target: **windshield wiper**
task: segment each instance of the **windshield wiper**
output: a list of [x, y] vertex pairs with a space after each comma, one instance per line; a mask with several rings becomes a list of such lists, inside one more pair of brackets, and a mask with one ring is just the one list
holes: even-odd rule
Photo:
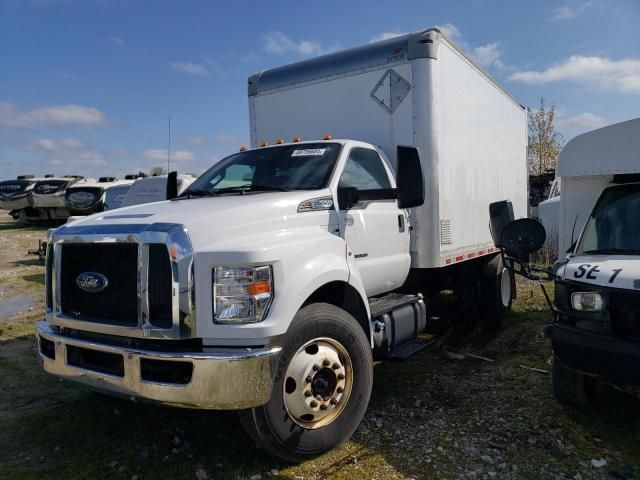
[[607, 249], [597, 249], [589, 250], [579, 253], [586, 254], [607, 254], [614, 255], [612, 254], [633, 255], [640, 255], [640, 249], [635, 249], [613, 248]]
[[288, 192], [289, 190], [283, 187], [273, 186], [264, 185], [260, 185], [252, 184], [250, 190], [255, 191], [271, 191]]
[[213, 194], [227, 193], [232, 192], [238, 192], [238, 191], [242, 193], [247, 192], [259, 192], [276, 191], [285, 192], [290, 191], [285, 188], [274, 186], [250, 184], [236, 186], [223, 188], [214, 190]]
[[187, 199], [192, 198], [208, 196], [214, 196], [214, 193], [210, 191], [201, 189], [187, 189], [179, 196], [174, 199], [175, 200]]

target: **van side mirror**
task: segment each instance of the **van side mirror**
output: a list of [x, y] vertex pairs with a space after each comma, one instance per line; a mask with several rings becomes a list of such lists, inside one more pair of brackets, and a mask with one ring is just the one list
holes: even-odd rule
[[348, 210], [358, 203], [358, 191], [356, 187], [339, 187], [337, 192], [338, 196], [338, 205], [340, 210]]
[[397, 202], [399, 208], [410, 208], [419, 206], [424, 204], [425, 196], [425, 191], [424, 180], [418, 148], [411, 146], [398, 145], [397, 150]]
[[167, 178], [166, 191], [166, 200], [170, 200], [178, 196], [178, 184], [177, 171], [173, 171], [168, 174]]

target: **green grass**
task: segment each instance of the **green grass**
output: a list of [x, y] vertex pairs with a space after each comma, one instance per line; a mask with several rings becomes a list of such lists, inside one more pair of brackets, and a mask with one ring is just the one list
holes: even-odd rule
[[[498, 443], [510, 463], [518, 463], [516, 478], [541, 478], [539, 468], [543, 465], [575, 472], [580, 468], [578, 462], [609, 456], [608, 472], [626, 471], [640, 463], [640, 401], [612, 391], [594, 405], [579, 412], [556, 403], [551, 392], [551, 375], [523, 370], [520, 365], [550, 370], [551, 347], [540, 331], [551, 320], [538, 285], [521, 282], [518, 299], [505, 329], [495, 338], [471, 339], [467, 348], [496, 361], [491, 363], [476, 359], [450, 360], [437, 350], [423, 352], [402, 363], [385, 362], [376, 366], [373, 396], [367, 417], [350, 442], [317, 459], [296, 466], [286, 465], [264, 453], [245, 435], [234, 413], [183, 410], [107, 397], [65, 384], [41, 372], [34, 351], [32, 319], [27, 319], [0, 335], [0, 378], [6, 379], [0, 393], [3, 411], [13, 411], [7, 422], [0, 419], [0, 478], [126, 478], [194, 478], [197, 468], [203, 468], [210, 478], [240, 479], [277, 469], [279, 478], [301, 479], [406, 478], [455, 478], [459, 461], [480, 463], [469, 457], [462, 445], [464, 438], [477, 438], [480, 452]], [[558, 440], [571, 445], [569, 450], [560, 449]], [[380, 428], [374, 419], [384, 420]], [[424, 401], [416, 408], [416, 399]]]

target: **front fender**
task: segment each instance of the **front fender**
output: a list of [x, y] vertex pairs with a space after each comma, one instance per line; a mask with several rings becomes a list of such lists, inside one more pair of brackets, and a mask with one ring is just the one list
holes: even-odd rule
[[[313, 292], [327, 283], [338, 281], [350, 283], [359, 293], [368, 311], [367, 298], [359, 277], [351, 275], [346, 257], [346, 244], [342, 238], [331, 233], [327, 227], [312, 227], [290, 232], [283, 232], [268, 240], [257, 236], [251, 239], [246, 238], [231, 251], [198, 254], [195, 261], [196, 295], [196, 335], [204, 339], [206, 344], [220, 344], [255, 345], [268, 343], [269, 339], [284, 334], [289, 327], [296, 313]], [[259, 323], [236, 325], [220, 325], [213, 323], [212, 292], [211, 285], [212, 269], [217, 265], [247, 265], [272, 264], [274, 276], [274, 299], [266, 319]], [[244, 249], [242, 245], [261, 245], [260, 249]]]

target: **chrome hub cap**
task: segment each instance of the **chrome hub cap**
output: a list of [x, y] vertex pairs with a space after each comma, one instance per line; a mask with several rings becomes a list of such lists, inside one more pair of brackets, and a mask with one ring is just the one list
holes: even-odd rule
[[507, 268], [503, 268], [501, 275], [501, 300], [504, 307], [508, 307], [511, 299], [511, 291], [512, 287], [511, 282], [511, 276]]
[[296, 352], [287, 368], [284, 385], [284, 404], [290, 418], [297, 424], [307, 429], [319, 428], [327, 425], [337, 418], [344, 408], [347, 402], [353, 386], [353, 371], [350, 357], [347, 351], [338, 341], [328, 338], [317, 338], [306, 343]]

